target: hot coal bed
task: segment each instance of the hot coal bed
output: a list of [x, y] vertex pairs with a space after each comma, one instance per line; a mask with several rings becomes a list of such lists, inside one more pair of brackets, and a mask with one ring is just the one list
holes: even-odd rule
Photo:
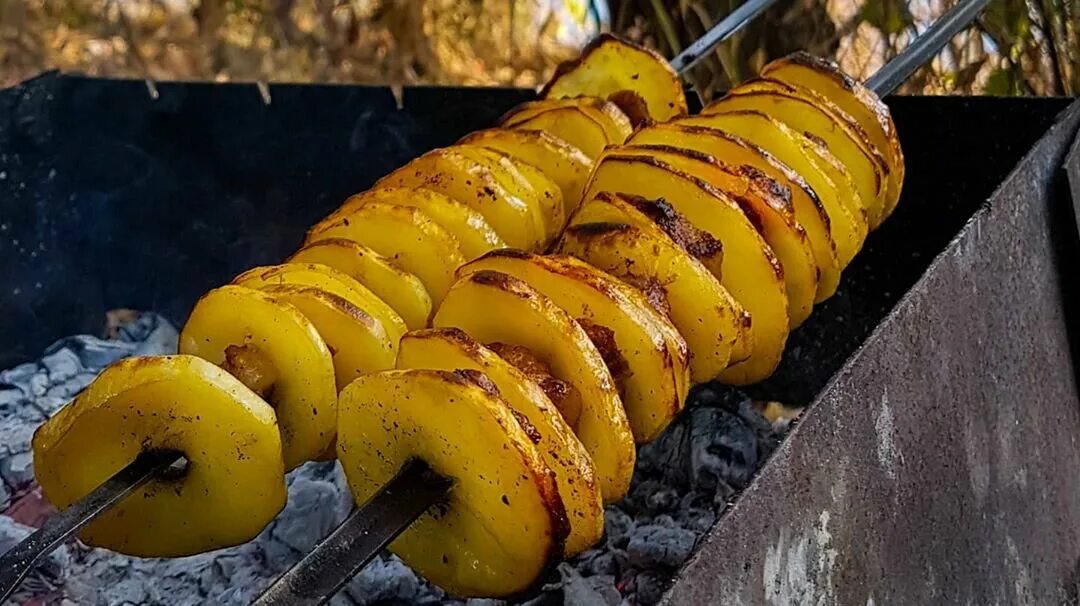
[[[297, 247], [306, 228], [346, 197], [417, 154], [494, 123], [499, 114], [529, 95], [523, 91], [475, 89], [407, 89], [400, 110], [385, 88], [274, 85], [269, 106], [251, 86], [159, 85], [160, 98], [149, 99], [144, 84], [48, 75], [0, 94], [0, 330], [0, 410], [0, 552], [30, 531], [49, 511], [34, 483], [28, 445], [32, 430], [93, 378], [103, 366], [124, 356], [174, 351], [177, 327], [199, 295], [250, 266], [277, 262]], [[790, 428], [782, 421], [771, 425], [760, 413], [762, 402], [777, 400], [795, 408], [810, 403], [1065, 106], [1060, 101], [901, 98], [890, 101], [907, 157], [908, 175], [900, 207], [846, 271], [840, 290], [792, 335], [782, 366], [773, 380], [744, 392], [707, 384], [693, 389], [683, 416], [657, 441], [641, 448], [630, 496], [607, 510], [605, 538], [598, 547], [558, 567], [528, 601], [537, 604], [656, 604], [704, 535], [744, 489]], [[334, 527], [353, 505], [336, 464], [309, 464], [289, 474], [289, 506], [255, 541], [232, 549], [174, 560], [132, 559], [72, 542], [42, 564], [16, 597], [16, 602], [171, 604], [245, 604]], [[335, 599], [340, 604], [453, 602], [388, 554], [370, 565]], [[117, 308], [153, 310], [124, 317], [109, 340], [68, 334], [101, 334], [106, 311]], [[1026, 120], [1001, 120], [1012, 112]]]

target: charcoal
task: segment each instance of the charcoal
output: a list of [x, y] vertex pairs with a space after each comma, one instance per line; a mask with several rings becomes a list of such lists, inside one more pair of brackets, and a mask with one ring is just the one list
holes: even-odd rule
[[741, 417], [726, 410], [717, 408], [699, 408], [691, 411], [691, 455], [690, 462], [695, 486], [703, 488], [715, 487], [721, 482], [725, 482], [736, 488], [744, 487], [758, 466], [758, 436]]
[[[522, 602], [534, 606], [569, 604], [656, 604], [695, 545], [783, 437], [787, 427], [770, 425], [741, 392], [711, 384], [695, 387], [688, 399], [688, 409], [655, 442], [641, 447], [629, 496], [606, 510], [604, 540], [593, 549], [559, 565], [541, 589]], [[40, 564], [18, 594], [19, 600], [87, 605], [142, 604], [194, 605], [199, 604], [245, 605], [337, 525], [355, 505], [338, 463], [308, 463], [288, 474], [289, 500], [285, 509], [253, 542], [188, 558], [150, 559], [131, 558], [71, 541]], [[159, 315], [144, 313], [119, 329], [113, 342], [82, 335], [61, 339], [47, 349], [42, 359], [0, 373], [0, 513], [34, 495], [30, 443], [34, 429], [92, 381], [102, 368], [126, 356], [175, 352], [177, 331]], [[339, 606], [443, 603], [458, 606], [497, 606], [501, 600], [453, 600], [410, 570], [400, 559], [384, 552], [352, 580], [330, 603]], [[0, 514], [0, 552], [32, 530]]]
[[651, 569], [657, 566], [677, 567], [683, 563], [690, 555], [697, 538], [693, 532], [683, 529], [657, 525], [647, 525], [635, 529], [628, 544], [627, 549], [631, 565], [637, 568]]
[[614, 578], [606, 575], [584, 577], [573, 567], [563, 562], [557, 568], [562, 579], [562, 583], [564, 603], [568, 606], [580, 605], [585, 606], [601, 605], [614, 606], [621, 602], [622, 597], [615, 587]]

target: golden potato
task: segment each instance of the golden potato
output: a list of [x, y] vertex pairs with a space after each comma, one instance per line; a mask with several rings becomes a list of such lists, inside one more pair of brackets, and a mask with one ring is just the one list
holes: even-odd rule
[[663, 145], [628, 145], [617, 147], [609, 147], [606, 153], [659, 159], [678, 169], [703, 179], [732, 198], [740, 207], [768, 244], [782, 265], [789, 305], [789, 322], [792, 329], [796, 328], [810, 315], [817, 289], [818, 273], [810, 243], [805, 231], [795, 219], [790, 197], [790, 192], [752, 167], [727, 165], [706, 154], [692, 150]]
[[267, 287], [286, 284], [315, 287], [342, 299], [367, 315], [382, 326], [382, 331], [394, 346], [407, 329], [403, 320], [383, 301], [361, 284], [347, 275], [328, 266], [315, 263], [286, 263], [278, 265], [252, 268], [236, 277], [231, 283], [261, 290]]
[[356, 502], [365, 503], [411, 459], [418, 458], [454, 483], [444, 502], [429, 509], [390, 544], [390, 550], [421, 575], [455, 596], [500, 597], [520, 592], [532, 585], [553, 561], [560, 557], [568, 525], [554, 478], [528, 435], [532, 429], [523, 417], [516, 417], [487, 377], [476, 371], [395, 370], [365, 375], [342, 391], [338, 456]]
[[868, 230], [868, 223], [856, 190], [848, 185], [848, 178], [839, 178], [827, 161], [809, 139], [782, 123], [759, 111], [748, 110], [697, 116], [682, 119], [677, 123], [714, 128], [741, 138], [767, 151], [801, 175], [817, 194], [830, 220], [829, 225], [836, 249], [841, 269], [847, 266], [865, 241]]
[[680, 77], [665, 59], [656, 52], [609, 34], [602, 34], [585, 47], [576, 59], [560, 64], [540, 94], [548, 98], [574, 97], [581, 95], [604, 97], [627, 89], [643, 97], [653, 120], [665, 121], [687, 113], [687, 103]]
[[601, 122], [578, 107], [558, 107], [537, 113], [516, 121], [511, 125], [503, 125], [508, 128], [532, 132], [544, 132], [567, 142], [582, 151], [591, 161], [595, 160], [609, 142], [608, 137]]
[[405, 335], [400, 344], [397, 365], [399, 369], [429, 369], [451, 371], [465, 369], [481, 372], [493, 382], [506, 403], [512, 410], [525, 416], [536, 432], [531, 436], [544, 462], [555, 474], [558, 488], [570, 525], [565, 550], [568, 557], [578, 554], [594, 545], [602, 536], [604, 525], [602, 498], [591, 460], [581, 443], [541, 387], [515, 367], [457, 328], [416, 330]]
[[565, 222], [565, 217], [561, 192], [553, 181], [536, 167], [497, 149], [467, 144], [458, 144], [454, 149], [492, 168], [493, 172], [505, 174], [514, 184], [510, 191], [518, 191], [527, 204], [538, 209], [542, 221], [538, 226], [545, 235], [543, 247], [560, 231]]
[[749, 358], [728, 368], [721, 377], [721, 381], [739, 385], [757, 382], [769, 376], [778, 365], [789, 330], [788, 304], [783, 269], [771, 249], [748, 219], [741, 208], [730, 197], [701, 179], [688, 174], [660, 160], [636, 156], [613, 155], [605, 155], [595, 170], [584, 195], [589, 200], [601, 192], [624, 193], [652, 199], [664, 199], [692, 224], [720, 241], [724, 249], [721, 283], [751, 315], [754, 349]]
[[466, 261], [457, 239], [429, 217], [425, 212], [417, 208], [391, 205], [375, 202], [365, 202], [350, 209], [347, 214], [330, 218], [313, 226], [306, 235], [306, 244], [329, 238], [342, 238], [354, 240], [371, 248], [421, 280], [435, 306], [452, 283], [454, 269]]
[[467, 275], [457, 281], [434, 316], [434, 327], [457, 327], [485, 345], [499, 343], [527, 348], [550, 368], [555, 377], [571, 385], [563, 406], [581, 411], [577, 421], [571, 425], [592, 459], [605, 503], [620, 500], [627, 493], [635, 461], [634, 441], [615, 383], [600, 353], [583, 328], [562, 308], [523, 281], [503, 273], [484, 270]]
[[643, 295], [621, 281], [577, 259], [560, 255], [539, 256], [510, 248], [490, 253], [460, 268], [459, 277], [483, 270], [492, 270], [516, 277], [549, 298], [582, 324], [600, 351], [617, 386], [635, 439], [640, 443], [650, 442], [658, 436], [682, 408], [689, 388], [689, 353], [684, 339], [666, 317], [657, 312]]
[[[751, 334], [743, 331], [744, 318], [750, 317], [699, 259], [687, 252], [687, 248], [695, 249], [700, 257], [722, 259], [719, 242], [688, 224], [665, 202], [650, 202], [643, 199], [627, 199], [603, 191], [598, 197], [584, 204], [562, 237], [558, 249], [651, 292], [650, 300], [659, 295], [668, 308], [671, 320], [685, 339], [689, 348], [691, 377], [694, 382], [711, 381], [728, 367], [737, 341]], [[741, 348], [743, 358], [749, 355], [752, 345], [745, 344]], [[658, 218], [655, 222], [646, 212]]]
[[265, 292], [296, 307], [312, 322], [330, 350], [335, 369], [336, 385], [339, 391], [351, 381], [363, 374], [393, 368], [395, 364], [398, 341], [391, 339], [380, 322], [343, 298], [318, 288], [291, 284], [281, 284], [260, 288]]
[[538, 250], [545, 238], [544, 230], [537, 227], [543, 225], [541, 210], [526, 203], [519, 192], [506, 189], [505, 178], [498, 175], [488, 166], [464, 155], [452, 147], [433, 150], [423, 155], [379, 180], [375, 185], [376, 189], [387, 187], [420, 187], [441, 193], [479, 212], [495, 230], [505, 243], [512, 247]]
[[507, 247], [495, 230], [479, 212], [438, 192], [423, 188], [403, 188], [387, 187], [373, 189], [349, 197], [342, 206], [328, 217], [323, 222], [349, 215], [353, 210], [370, 203], [376, 203], [417, 208], [456, 239], [462, 253], [466, 259], [472, 259], [494, 249]]
[[587, 179], [592, 169], [592, 160], [582, 151], [564, 140], [545, 132], [503, 128], [495, 128], [475, 132], [462, 139], [459, 143], [477, 145], [498, 150], [538, 168], [559, 186], [562, 193], [564, 212], [568, 213], [578, 206]]
[[593, 118], [602, 126], [608, 143], [621, 144], [627, 139], [634, 128], [629, 119], [616, 104], [603, 98], [591, 96], [579, 96], [571, 98], [550, 98], [522, 103], [508, 112], [500, 120], [501, 125], [514, 128], [519, 124], [549, 110], [572, 107], [580, 110]]
[[763, 77], [814, 90], [827, 98], [857, 121], [873, 142], [885, 155], [890, 167], [890, 176], [883, 217], [887, 217], [895, 207], [901, 191], [905, 172], [903, 153], [889, 109], [876, 95], [857, 80], [847, 75], [833, 62], [801, 51], [766, 64], [760, 73]]
[[36, 430], [32, 444], [36, 479], [51, 504], [64, 511], [147, 450], [180, 450], [189, 462], [183, 476], [154, 479], [97, 518], [78, 534], [82, 540], [91, 545], [138, 557], [179, 557], [237, 545], [253, 539], [284, 507], [286, 496], [280, 438], [273, 409], [233, 377], [205, 360], [190, 356], [157, 356], [125, 359], [110, 366], [73, 400]]
[[[268, 402], [275, 412], [281, 435], [281, 446], [285, 469], [289, 470], [320, 455], [328, 446], [336, 431], [337, 393], [332, 356], [313, 323], [295, 307], [267, 293], [243, 286], [229, 285], [210, 291], [198, 301], [180, 333], [178, 353], [198, 356], [225, 369]], [[230, 440], [234, 448], [238, 442]]]
[[652, 124], [635, 132], [627, 144], [671, 145], [704, 153], [732, 165], [748, 165], [790, 190], [794, 218], [804, 229], [812, 249], [814, 261], [818, 271], [818, 281], [814, 302], [821, 302], [834, 294], [840, 279], [840, 266], [829, 225], [829, 218], [817, 195], [795, 171], [761, 148], [735, 136], [713, 128], [676, 123]]
[[820, 100], [810, 100], [789, 89], [780, 89], [785, 85], [772, 81], [757, 80], [739, 85], [726, 96], [703, 109], [702, 114], [722, 113], [727, 111], [747, 109], [760, 111], [800, 132], [808, 133], [821, 140], [849, 171], [856, 185], [870, 224], [875, 225], [883, 207], [887, 186], [888, 170], [880, 156], [873, 153], [858, 134], [851, 131], [848, 125]]
[[402, 319], [410, 330], [425, 327], [432, 311], [432, 302], [423, 284], [415, 275], [395, 267], [385, 258], [373, 250], [355, 241], [342, 238], [328, 238], [308, 244], [288, 258], [287, 263], [314, 263], [328, 266], [354, 279], [391, 307]]

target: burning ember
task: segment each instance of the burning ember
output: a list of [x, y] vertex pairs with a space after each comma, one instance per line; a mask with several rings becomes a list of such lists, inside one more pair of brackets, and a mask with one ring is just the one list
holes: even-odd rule
[[[731, 391], [704, 385], [691, 392], [689, 409], [656, 441], [640, 449], [631, 493], [621, 503], [607, 508], [604, 540], [596, 547], [561, 565], [530, 603], [605, 604], [657, 602], [680, 566], [691, 554], [696, 543], [787, 432], [783, 422], [771, 425], [747, 398]], [[137, 559], [71, 542], [43, 561], [15, 596], [15, 604], [70, 600], [80, 603], [246, 604], [342, 521], [354, 504], [337, 463], [308, 463], [288, 475], [289, 499], [286, 509], [253, 541], [234, 548], [178, 559]], [[175, 352], [177, 331], [162, 317], [148, 313], [134, 316], [117, 330], [115, 341], [80, 335], [62, 339], [47, 349], [42, 359], [0, 373], [0, 553], [26, 536], [52, 512], [33, 480], [30, 440], [35, 428], [89, 383], [104, 366], [128, 356]], [[397, 558], [385, 553], [356, 576], [334, 601], [338, 604], [370, 604], [388, 601], [414, 603], [458, 603], [418, 577]]]

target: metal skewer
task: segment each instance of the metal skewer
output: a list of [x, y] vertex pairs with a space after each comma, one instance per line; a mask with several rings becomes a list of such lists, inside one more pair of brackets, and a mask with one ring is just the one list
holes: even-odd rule
[[[380, 551], [430, 507], [443, 499], [451, 487], [449, 481], [434, 473], [426, 464], [417, 461], [409, 464], [365, 505], [353, 511], [344, 522], [297, 564], [276, 581], [255, 603], [259, 606], [324, 604]], [[0, 558], [0, 604], [8, 598], [37, 561], [103, 512], [184, 458], [178, 452], [148, 452], [141, 455], [80, 501], [50, 519], [37, 531]], [[899, 55], [866, 81], [866, 86], [880, 96], [890, 93], [981, 13], [990, 0], [963, 0], [915, 40]], [[684, 73], [706, 53], [759, 14], [777, 0], [751, 0], [734, 11], [671, 61], [678, 73]]]
[[408, 464], [368, 502], [356, 509], [329, 535], [301, 560], [277, 580], [254, 602], [254, 606], [312, 606], [322, 604], [331, 598], [384, 548], [432, 505], [446, 496], [451, 486], [451, 481], [434, 472], [425, 462], [414, 460]]
[[954, 6], [887, 64], [866, 80], [865, 86], [881, 97], [894, 91], [919, 68], [934, 56], [958, 33], [969, 26], [988, 4], [990, 0], [963, 0]]
[[0, 603], [4, 603], [31, 570], [39, 559], [51, 552], [69, 537], [149, 481], [184, 460], [182, 453], [174, 451], [150, 451], [141, 454], [85, 497], [67, 509], [51, 517], [36, 531], [0, 557]]
[[778, 0], [750, 0], [738, 7], [691, 44], [669, 62], [673, 69], [681, 75], [685, 73], [706, 57], [712, 49], [738, 31]]

